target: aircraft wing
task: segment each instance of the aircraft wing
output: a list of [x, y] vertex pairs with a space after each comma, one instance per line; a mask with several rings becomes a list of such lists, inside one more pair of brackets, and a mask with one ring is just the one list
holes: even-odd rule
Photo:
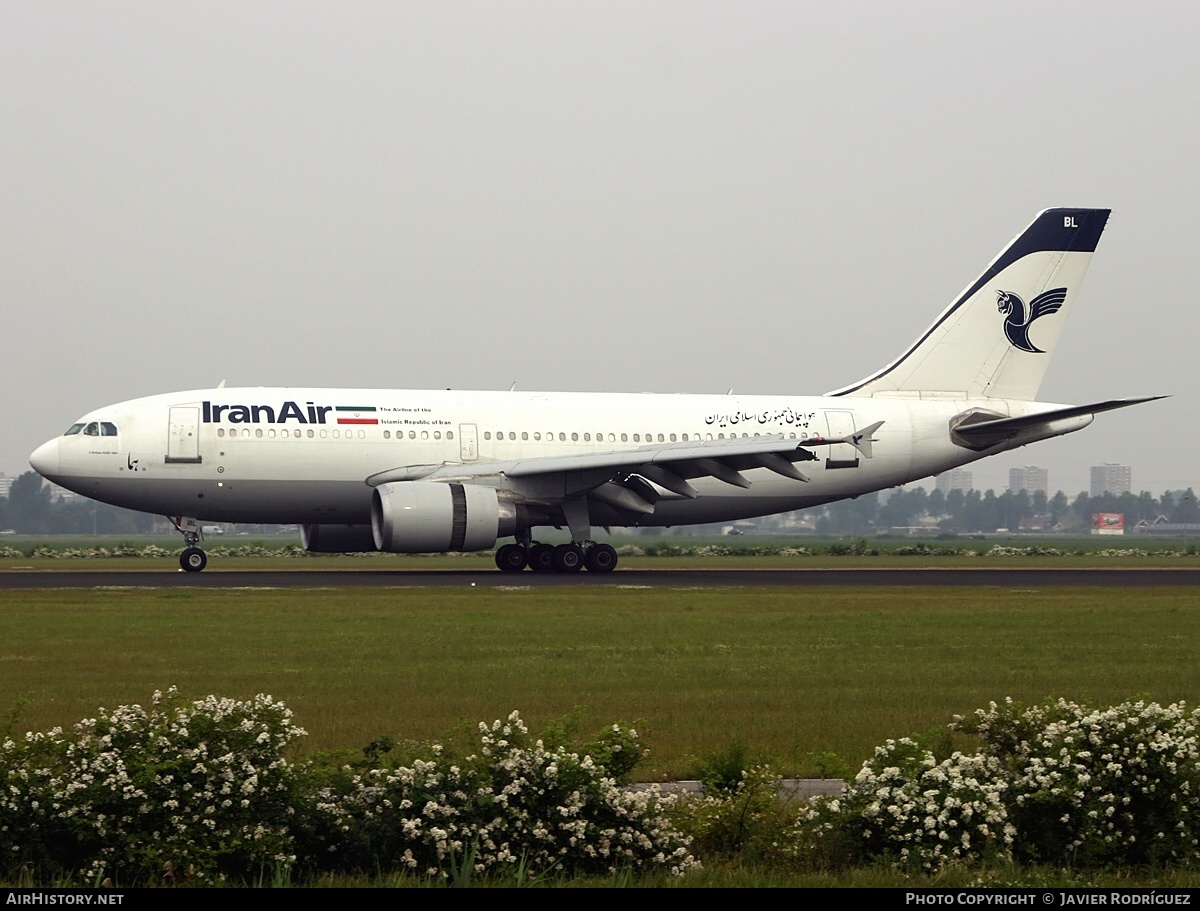
[[868, 458], [872, 455], [872, 435], [884, 422], [878, 422], [852, 434], [834, 438], [814, 436], [791, 440], [780, 434], [751, 437], [645, 445], [638, 448], [491, 462], [405, 466], [371, 475], [366, 481], [371, 487], [396, 481], [417, 480], [467, 482], [503, 477], [519, 490], [523, 489], [539, 500], [584, 495], [603, 487], [617, 487], [634, 493], [632, 497], [613, 489], [601, 494], [601, 499], [619, 499], [635, 511], [645, 512], [638, 501], [658, 499], [646, 480], [683, 497], [694, 498], [699, 495], [688, 481], [710, 476], [737, 487], [748, 488], [752, 484], [741, 472], [762, 467], [797, 481], [809, 480], [794, 464], [817, 459], [813, 448], [844, 443], [852, 445]]

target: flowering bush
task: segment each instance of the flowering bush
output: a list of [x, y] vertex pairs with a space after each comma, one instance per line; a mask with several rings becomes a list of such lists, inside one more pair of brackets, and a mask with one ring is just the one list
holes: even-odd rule
[[882, 857], [891, 859], [898, 867], [936, 870], [948, 862], [967, 862], [1008, 856], [1015, 830], [1008, 822], [997, 761], [988, 757], [967, 755], [957, 752], [942, 761], [908, 737], [879, 746], [840, 799], [816, 799], [801, 811], [797, 823], [797, 853], [820, 866], [867, 862]]
[[317, 864], [345, 868], [403, 868], [447, 879], [466, 864], [475, 873], [517, 868], [537, 876], [557, 872], [604, 873], [625, 869], [661, 868], [680, 875], [696, 865], [685, 838], [669, 823], [666, 812], [674, 802], [654, 789], [634, 793], [619, 786], [618, 778], [642, 757], [635, 730], [615, 725], [601, 736], [591, 751], [582, 753], [532, 740], [517, 712], [504, 721], [480, 725], [478, 751], [456, 762], [438, 745], [431, 747], [429, 757], [401, 767], [350, 774], [338, 786], [322, 788], [313, 807], [310, 851]]
[[1139, 701], [1099, 710], [1062, 700], [1026, 709], [1009, 700], [977, 711], [971, 723], [959, 722], [959, 726], [980, 736], [984, 754], [1001, 764], [1008, 780], [1008, 812], [1021, 835], [1013, 852], [1021, 860], [1092, 866], [1111, 864], [1166, 864], [1200, 860], [1200, 710], [1188, 711], [1183, 703], [1165, 706]]
[[816, 799], [800, 812], [794, 849], [801, 858], [819, 865], [863, 862], [882, 856], [905, 868], [937, 869], [948, 863], [1007, 857], [1022, 862], [1090, 867], [1113, 865], [1175, 865], [1200, 861], [1200, 710], [1188, 711], [1183, 703], [1166, 706], [1141, 701], [1095, 710], [1063, 699], [1026, 709], [1008, 700], [977, 711], [971, 720], [957, 719], [950, 728], [978, 736], [982, 749], [972, 756], [956, 752], [943, 761], [907, 737], [880, 746], [839, 800]]
[[173, 690], [155, 694], [150, 710], [138, 705], [122, 706], [76, 724], [73, 735], [56, 729], [0, 743], [0, 853], [4, 870], [23, 864], [78, 873], [89, 883], [103, 876], [153, 874], [174, 870], [201, 877], [219, 873], [245, 875], [264, 865], [287, 865], [293, 861], [289, 831], [294, 773], [281, 754], [304, 731], [292, 723], [290, 711], [267, 695], [244, 701], [211, 697], [188, 704]]
[[58, 729], [0, 741], [0, 877], [75, 877], [86, 883], [230, 877], [248, 879], [294, 867], [346, 870], [405, 870], [445, 878], [501, 869], [531, 873], [579, 873], [651, 868], [680, 874], [697, 865], [683, 836], [668, 820], [673, 801], [654, 789], [634, 793], [618, 784], [643, 756], [636, 730], [613, 724], [582, 752], [532, 739], [518, 714], [479, 728], [477, 752], [456, 762], [437, 744], [403, 767], [379, 767], [390, 741], [373, 743], [364, 770], [288, 761], [283, 753], [303, 733], [282, 704], [263, 694], [247, 701], [210, 697], [186, 704], [173, 689], [155, 695], [151, 707], [123, 706], [80, 722], [70, 734]]
[[1018, 547], [996, 544], [981, 555], [990, 557], [1021, 556], [1066, 556], [1069, 552], [1053, 547], [1038, 545], [1022, 547]]
[[751, 860], [771, 863], [778, 859], [795, 816], [795, 802], [784, 798], [781, 778], [766, 763], [760, 763], [740, 772], [736, 782], [713, 787], [706, 780], [704, 797], [691, 800], [685, 808], [685, 825], [692, 836], [696, 848], [704, 857], [719, 856], [739, 856]]

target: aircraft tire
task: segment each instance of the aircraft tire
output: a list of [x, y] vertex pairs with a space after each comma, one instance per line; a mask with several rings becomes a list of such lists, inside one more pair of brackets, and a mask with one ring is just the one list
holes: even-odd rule
[[581, 571], [584, 565], [584, 551], [576, 544], [563, 544], [555, 548], [553, 554], [553, 567], [555, 572], [562, 573], [575, 573]]
[[510, 573], [521, 572], [525, 568], [527, 561], [527, 555], [524, 547], [518, 544], [505, 544], [496, 551], [495, 560], [497, 567], [503, 572]]
[[602, 573], [608, 573], [614, 570], [618, 562], [618, 556], [614, 547], [606, 544], [596, 544], [587, 550], [585, 557], [585, 567], [589, 572]]
[[547, 544], [534, 544], [528, 551], [527, 566], [536, 573], [554, 572], [554, 556], [555, 548]]
[[205, 553], [202, 549], [194, 547], [189, 547], [184, 549], [180, 556], [180, 564], [182, 569], [187, 572], [199, 572], [203, 570], [207, 563], [207, 557]]

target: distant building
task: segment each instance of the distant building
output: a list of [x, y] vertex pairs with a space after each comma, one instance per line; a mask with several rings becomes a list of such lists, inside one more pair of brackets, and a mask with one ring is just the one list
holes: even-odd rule
[[1095, 498], [1107, 494], [1119, 495], [1131, 492], [1131, 467], [1112, 463], [1108, 463], [1104, 465], [1091, 467], [1090, 495]]
[[935, 486], [937, 490], [947, 493], [956, 490], [967, 493], [973, 489], [973, 477], [972, 472], [964, 469], [953, 469], [936, 476], [935, 481]]
[[1032, 494], [1036, 492], [1048, 493], [1048, 470], [1034, 466], [1026, 466], [1022, 468], [1012, 468], [1009, 472], [1009, 491], [1014, 493], [1024, 491]]
[[16, 478], [7, 476], [2, 472], [0, 472], [0, 497], [8, 498], [10, 490]]

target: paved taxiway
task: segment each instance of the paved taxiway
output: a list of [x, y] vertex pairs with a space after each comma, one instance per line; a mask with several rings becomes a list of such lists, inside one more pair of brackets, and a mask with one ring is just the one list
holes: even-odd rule
[[1111, 569], [979, 569], [855, 569], [681, 570], [619, 570], [611, 575], [579, 574], [507, 574], [489, 569], [465, 571], [382, 571], [361, 569], [340, 571], [209, 571], [198, 573], [143, 571], [46, 571], [0, 570], [0, 590], [115, 587], [232, 588], [257, 587], [293, 588], [338, 587], [450, 587], [457, 586], [504, 587], [635, 586], [711, 588], [715, 587], [920, 586], [982, 586], [1025, 589], [1060, 587], [1135, 587], [1200, 586], [1200, 568], [1160, 569], [1117, 568]]

